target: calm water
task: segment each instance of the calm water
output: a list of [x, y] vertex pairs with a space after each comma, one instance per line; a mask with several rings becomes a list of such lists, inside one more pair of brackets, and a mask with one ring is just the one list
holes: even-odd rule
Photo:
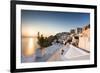
[[28, 37], [30, 38], [22, 38], [22, 57], [21, 62], [31, 62], [32, 60], [32, 63], [35, 59], [35, 50], [40, 46], [37, 44], [38, 40], [37, 38], [32, 38]]

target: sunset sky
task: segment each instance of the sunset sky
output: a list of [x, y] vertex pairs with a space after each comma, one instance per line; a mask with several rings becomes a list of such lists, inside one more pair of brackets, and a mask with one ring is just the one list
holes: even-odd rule
[[28, 10], [21, 10], [21, 19], [22, 23], [21, 21], [22, 25], [22, 35], [32, 36], [36, 36], [38, 32], [39, 32], [44, 35], [47, 36], [51, 35], [55, 35], [56, 33], [63, 32], [69, 32], [70, 30], [71, 29], [79, 27], [82, 27], [90, 23], [90, 14], [88, 13], [83, 13], [67, 12], [58, 12], [44, 11]]

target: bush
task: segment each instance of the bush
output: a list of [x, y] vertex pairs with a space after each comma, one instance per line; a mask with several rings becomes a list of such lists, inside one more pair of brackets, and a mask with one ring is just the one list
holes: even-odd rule
[[38, 44], [39, 44], [41, 48], [47, 47], [51, 45], [52, 45], [52, 43], [54, 39], [54, 37], [53, 36], [45, 37], [42, 35], [40, 37], [40, 33], [38, 31]]

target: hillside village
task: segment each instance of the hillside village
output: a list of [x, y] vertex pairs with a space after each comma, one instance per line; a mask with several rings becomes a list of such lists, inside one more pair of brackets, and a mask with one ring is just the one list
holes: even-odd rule
[[[69, 43], [75, 46], [76, 47], [78, 47], [85, 50], [89, 52], [90, 50], [89, 51], [90, 45], [89, 46], [90, 42], [90, 25], [87, 25], [81, 28], [71, 29], [70, 32], [64, 32], [56, 34], [57, 37], [59, 37], [58, 41], [63, 44]], [[69, 40], [70, 40], [70, 41], [69, 42]]]
[[[71, 28], [70, 32], [64, 32], [58, 33], [54, 36], [49, 36], [48, 38], [50, 42], [51, 40], [51, 43], [47, 43], [49, 42], [45, 43], [49, 45], [50, 46], [45, 45], [46, 47], [43, 47], [43, 49], [38, 48], [41, 46], [39, 46], [34, 55], [36, 55], [31, 59], [25, 58], [25, 56], [22, 57], [22, 62], [34, 62], [32, 61], [36, 62], [40, 62], [53, 61], [61, 61], [76, 60], [89, 60], [90, 58], [90, 24], [89, 24], [85, 26], [80, 28], [72, 29]], [[43, 45], [44, 45], [43, 42], [42, 43], [42, 44], [40, 43], [42, 42], [38, 42], [42, 45]], [[39, 32], [38, 35], [40, 35]], [[33, 59], [34, 57], [34, 61]], [[26, 59], [28, 60], [25, 60]]]

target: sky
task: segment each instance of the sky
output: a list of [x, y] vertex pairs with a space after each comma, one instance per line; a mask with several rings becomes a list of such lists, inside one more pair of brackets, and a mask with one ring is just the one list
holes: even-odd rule
[[72, 29], [74, 29], [78, 27], [82, 27], [88, 24], [90, 24], [90, 14], [88, 13], [81, 13], [77, 12], [79, 13], [73, 12], [60, 12], [48, 11], [44, 11], [28, 10], [21, 10], [21, 18], [22, 30], [22, 34], [25, 34], [30, 36], [34, 35], [35, 37], [37, 34], [37, 32], [39, 32], [44, 35], [46, 36], [51, 35], [55, 35], [56, 33], [63, 32], [68, 32]]

